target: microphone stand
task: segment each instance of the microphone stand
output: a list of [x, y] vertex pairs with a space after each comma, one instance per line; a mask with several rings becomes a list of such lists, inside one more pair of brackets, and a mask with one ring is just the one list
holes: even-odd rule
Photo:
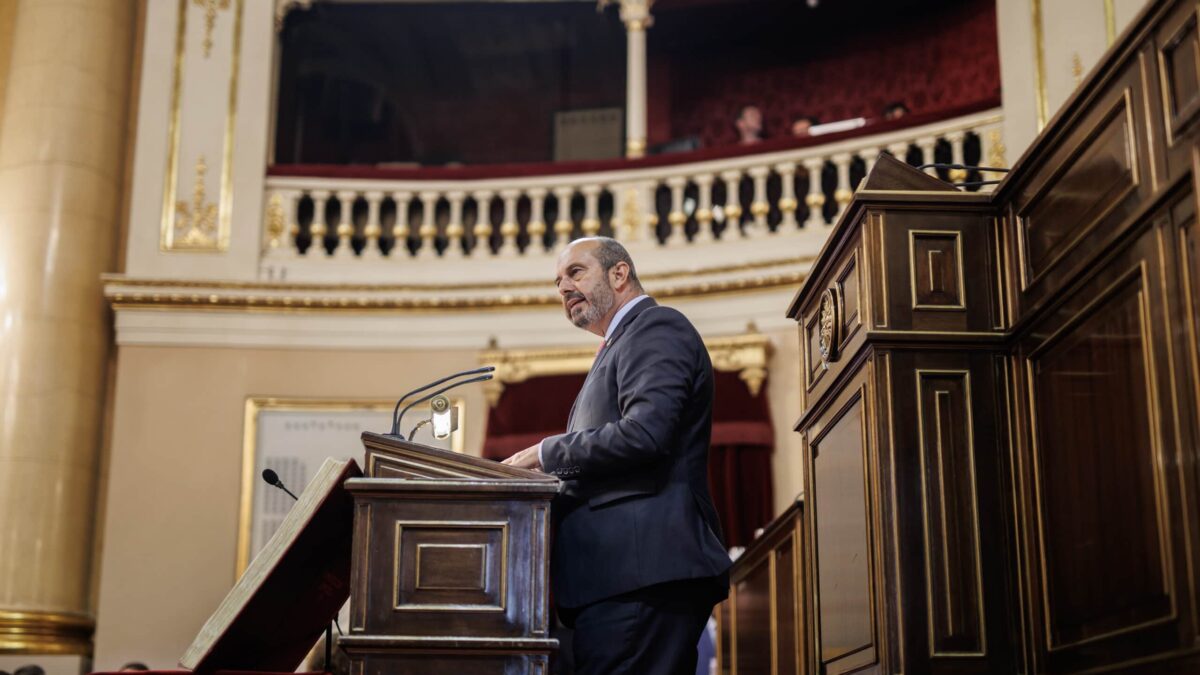
[[[265, 469], [262, 474], [263, 480], [272, 486], [281, 490], [289, 496], [295, 501], [298, 501], [298, 497], [291, 492], [284, 484], [276, 472], [270, 469]], [[333, 623], [326, 625], [325, 634], [325, 672], [332, 673], [332, 633]], [[336, 613], [333, 621], [336, 622]]]

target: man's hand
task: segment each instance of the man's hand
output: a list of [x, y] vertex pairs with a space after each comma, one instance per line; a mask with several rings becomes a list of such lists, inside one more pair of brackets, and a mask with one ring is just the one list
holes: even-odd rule
[[525, 449], [509, 457], [501, 463], [519, 468], [537, 471], [542, 471], [539, 455], [539, 450], [540, 444]]

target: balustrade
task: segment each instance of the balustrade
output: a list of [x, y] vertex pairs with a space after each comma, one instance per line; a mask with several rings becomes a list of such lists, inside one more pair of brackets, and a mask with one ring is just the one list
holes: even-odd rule
[[[995, 110], [924, 126], [797, 149], [655, 167], [542, 176], [461, 180], [410, 180], [268, 177], [263, 233], [263, 259], [414, 259], [508, 257], [552, 254], [576, 236], [606, 234], [629, 241], [650, 240], [663, 247], [684, 247], [742, 238], [756, 238], [828, 226], [843, 213], [857, 185], [882, 151], [912, 163], [983, 163], [984, 143], [999, 143], [1002, 119]], [[959, 169], [948, 171], [929, 168], [928, 173], [956, 182], [979, 180], [980, 174]]]

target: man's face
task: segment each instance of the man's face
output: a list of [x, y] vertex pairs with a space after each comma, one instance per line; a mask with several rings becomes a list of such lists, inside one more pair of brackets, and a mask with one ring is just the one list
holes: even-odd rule
[[568, 247], [558, 258], [556, 285], [561, 297], [567, 318], [577, 327], [589, 330], [609, 313], [615, 303], [615, 294], [607, 274], [593, 254], [596, 243], [587, 242]]

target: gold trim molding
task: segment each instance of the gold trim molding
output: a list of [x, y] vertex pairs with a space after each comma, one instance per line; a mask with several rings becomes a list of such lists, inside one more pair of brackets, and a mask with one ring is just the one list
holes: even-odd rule
[[92, 635], [95, 629], [95, 621], [92, 617], [77, 614], [31, 611], [12, 611], [0, 610], [0, 654], [43, 654], [66, 655], [90, 655], [92, 651]]
[[[161, 251], [222, 252], [228, 249], [232, 206], [233, 139], [235, 126], [243, 18], [245, 0], [179, 0], [176, 30], [162, 210], [160, 230], [160, 247]], [[194, 7], [204, 15], [203, 58], [207, 61], [212, 52], [214, 30], [218, 13], [232, 6], [233, 10], [231, 57], [225, 121], [220, 147], [221, 161], [218, 196], [214, 204], [209, 204], [205, 198], [207, 162], [202, 152], [194, 168], [197, 173], [192, 205], [177, 199], [182, 133], [182, 103], [185, 73], [188, 14]], [[205, 79], [195, 73], [189, 80]], [[216, 208], [210, 218], [207, 208]]]
[[[525, 381], [532, 377], [587, 373], [591, 368], [596, 352], [595, 347], [586, 347], [520, 350], [489, 349], [481, 353], [479, 362], [495, 366], [494, 378], [484, 385], [485, 396], [490, 407], [497, 405], [506, 385]], [[773, 351], [769, 338], [761, 334], [752, 323], [744, 335], [704, 339], [715, 371], [737, 372], [753, 397], [758, 395], [766, 378], [768, 361]]]
[[[268, 283], [244, 290], [261, 292], [231, 292], [217, 284], [185, 285], [142, 286], [137, 280], [109, 279], [110, 284], [120, 283], [120, 288], [105, 289], [106, 298], [114, 310], [234, 311], [272, 312], [407, 313], [495, 310], [521, 310], [558, 307], [562, 299], [551, 293], [455, 297], [398, 297], [347, 293], [343, 287], [314, 285], [299, 293], [281, 292]], [[650, 294], [661, 299], [686, 299], [758, 292], [787, 287], [796, 287], [806, 279], [806, 272], [794, 271], [747, 278], [697, 283], [650, 289]], [[364, 287], [376, 290], [383, 287]]]

